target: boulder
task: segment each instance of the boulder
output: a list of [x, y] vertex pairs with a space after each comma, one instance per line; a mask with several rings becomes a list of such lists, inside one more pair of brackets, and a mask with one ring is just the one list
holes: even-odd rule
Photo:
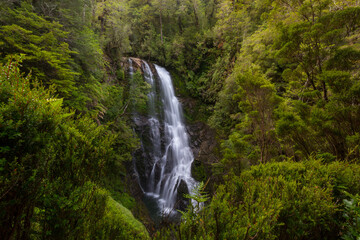
[[188, 194], [189, 194], [188, 186], [187, 186], [186, 182], [182, 179], [180, 180], [178, 180], [177, 196], [176, 203], [176, 209], [183, 211], [185, 211], [187, 207], [190, 202], [190, 200], [183, 195]]

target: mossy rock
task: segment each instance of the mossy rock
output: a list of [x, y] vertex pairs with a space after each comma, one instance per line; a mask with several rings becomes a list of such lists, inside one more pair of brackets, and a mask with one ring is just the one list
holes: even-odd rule
[[130, 239], [128, 240], [137, 239], [151, 239], [144, 225], [134, 217], [130, 210], [126, 208], [109, 196], [106, 203], [104, 218], [100, 222], [98, 226], [100, 230], [96, 239]]

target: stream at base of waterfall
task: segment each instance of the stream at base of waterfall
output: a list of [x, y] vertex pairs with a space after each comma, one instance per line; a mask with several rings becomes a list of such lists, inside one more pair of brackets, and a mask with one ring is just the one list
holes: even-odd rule
[[[175, 96], [174, 90], [170, 74], [166, 69], [157, 65], [152, 70], [147, 62], [142, 61], [142, 70], [145, 80], [151, 87], [149, 94], [148, 92], [147, 116], [142, 116], [138, 114], [133, 115], [136, 127], [136, 131], [140, 138], [141, 142], [141, 148], [134, 156], [134, 167], [139, 179], [139, 183], [145, 195], [146, 200], [145, 203], [150, 211], [156, 212], [157, 216], [163, 216], [170, 217], [178, 214], [177, 209], [184, 210], [190, 201], [182, 195], [190, 193], [197, 183], [191, 176], [191, 166], [194, 158], [189, 143], [188, 135], [184, 124], [181, 104]], [[130, 74], [132, 77], [133, 71], [132, 60], [130, 58]]]

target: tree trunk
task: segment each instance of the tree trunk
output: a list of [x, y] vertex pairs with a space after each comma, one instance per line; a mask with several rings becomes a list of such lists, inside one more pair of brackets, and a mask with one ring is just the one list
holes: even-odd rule
[[196, 7], [196, 0], [193, 0], [193, 7], [195, 22], [195, 24], [198, 28], [199, 26], [199, 20]]
[[328, 101], [327, 90], [325, 81], [322, 81], [323, 89], [323, 96], [325, 101]]
[[161, 43], [163, 46], [163, 33], [162, 18], [162, 0], [160, 3], [160, 20], [159, 18], [160, 22], [160, 31]]

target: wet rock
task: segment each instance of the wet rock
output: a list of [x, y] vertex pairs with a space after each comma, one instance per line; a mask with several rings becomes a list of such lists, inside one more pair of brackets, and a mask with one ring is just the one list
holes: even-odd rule
[[[140, 148], [133, 153], [134, 163], [139, 176], [138, 176], [142, 187], [146, 188], [148, 184], [148, 179], [151, 174], [151, 171], [156, 160], [160, 157], [150, 150], [153, 148], [152, 140], [152, 136], [150, 134], [150, 130], [151, 126], [150, 125], [149, 118], [145, 116], [139, 115], [134, 118], [135, 127], [134, 127], [136, 132], [137, 132], [142, 144]], [[158, 181], [158, 177], [156, 177], [155, 181]], [[148, 189], [143, 189], [146, 190]]]
[[144, 161], [146, 158], [146, 156], [142, 150], [143, 149], [137, 149], [133, 154], [134, 161], [137, 174], [140, 182], [143, 187], [145, 182], [146, 184], [147, 169], [147, 165], [146, 161]]
[[[187, 128], [190, 138], [190, 145], [193, 151], [194, 158], [205, 162], [210, 164], [215, 162], [218, 160], [215, 153], [219, 145], [219, 143], [216, 136], [216, 132], [207, 125], [201, 122], [196, 122], [198, 123], [190, 124]], [[212, 158], [208, 156], [214, 155]]]
[[189, 134], [190, 140], [190, 146], [192, 149], [194, 157], [194, 160], [192, 164], [192, 175], [197, 181], [201, 181], [206, 182], [208, 178], [212, 175], [211, 170], [212, 169], [211, 164], [218, 162], [220, 158], [219, 149], [219, 142], [217, 139], [216, 131], [204, 123], [200, 122], [196, 122], [187, 126], [187, 130]]
[[183, 195], [188, 194], [189, 194], [188, 187], [186, 183], [183, 179], [179, 180], [178, 179], [179, 186], [178, 184], [177, 192], [176, 207], [178, 210], [185, 211], [187, 207], [190, 202], [190, 200]]
[[155, 186], [156, 186], [160, 180], [161, 174], [161, 164], [159, 160], [155, 166], [155, 178], [154, 176]]

